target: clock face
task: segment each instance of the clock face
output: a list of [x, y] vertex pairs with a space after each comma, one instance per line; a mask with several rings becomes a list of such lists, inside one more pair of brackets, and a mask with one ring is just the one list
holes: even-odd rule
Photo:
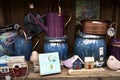
[[115, 34], [115, 29], [113, 28], [108, 28], [107, 32], [108, 36], [113, 37]]

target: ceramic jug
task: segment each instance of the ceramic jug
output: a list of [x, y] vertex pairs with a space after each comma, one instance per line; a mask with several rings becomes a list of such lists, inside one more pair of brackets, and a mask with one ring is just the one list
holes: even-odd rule
[[17, 36], [12, 43], [13, 45], [14, 43], [14, 47], [9, 47], [12, 45], [6, 45], [0, 41], [0, 43], [3, 47], [4, 48], [9, 51], [7, 52], [10, 52], [11, 56], [21, 56], [21, 55], [25, 56], [25, 59], [28, 60], [29, 60], [29, 59], [31, 55], [33, 45], [32, 44], [32, 37], [30, 36], [31, 37], [27, 37], [26, 33], [22, 30], [22, 31], [24, 35], [25, 36], [21, 35]]

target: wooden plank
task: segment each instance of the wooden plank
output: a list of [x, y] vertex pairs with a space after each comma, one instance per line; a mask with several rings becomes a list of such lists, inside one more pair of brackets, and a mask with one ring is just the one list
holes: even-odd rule
[[[97, 68], [99, 69], [95, 68], [96, 69], [89, 71], [91, 70], [87, 70], [81, 69], [83, 70], [78, 70], [80, 74], [78, 74], [74, 72], [74, 75], [72, 71], [72, 73], [70, 76], [69, 71], [71, 71], [71, 69], [69, 70], [63, 67], [62, 68], [62, 72], [58, 74], [48, 75], [44, 76], [40, 76], [39, 73], [34, 73], [33, 70], [33, 65], [29, 62], [28, 61], [29, 69], [28, 75], [27, 75], [25, 80], [120, 80], [120, 72], [112, 71], [106, 68]], [[17, 78], [17, 80], [21, 80], [23, 78], [21, 77], [19, 78]]]
[[4, 15], [3, 2], [4, 1], [0, 0], [0, 25], [4, 25], [5, 24]]
[[105, 71], [105, 68], [96, 68], [92, 69], [81, 69], [77, 70], [69, 69], [68, 72], [69, 75], [85, 75], [83, 74], [87, 75], [92, 74], [93, 75], [99, 73], [97, 72], [101, 73], [105, 73], [106, 69]]

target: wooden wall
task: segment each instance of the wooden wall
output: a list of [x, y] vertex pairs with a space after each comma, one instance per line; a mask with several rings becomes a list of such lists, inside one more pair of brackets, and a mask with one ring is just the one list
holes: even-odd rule
[[0, 25], [1, 25], [5, 24], [4, 11], [3, 5], [3, 1], [1, 0], [0, 1]]
[[114, 36], [118, 38], [120, 37], [119, 33], [120, 35], [120, 0], [115, 0], [117, 1], [111, 0], [101, 0], [101, 12], [100, 10], [101, 14], [101, 19], [104, 20], [110, 20], [112, 22], [117, 22], [117, 24], [112, 26], [116, 28], [116, 33], [118, 33]]
[[[22, 24], [23, 22], [24, 17], [28, 12], [28, 4], [30, 0], [3, 0], [3, 4], [4, 12], [5, 13], [4, 16], [3, 20], [5, 20], [5, 24], [9, 24], [18, 23]], [[76, 35], [76, 31], [79, 29], [79, 25], [77, 28], [75, 25], [75, 0], [62, 0], [62, 9], [66, 15], [67, 14], [69, 17], [69, 11], [72, 15], [72, 19], [69, 24], [65, 27], [65, 35], [67, 35], [67, 41], [69, 49], [70, 55], [72, 55], [73, 51], [74, 43]], [[120, 23], [120, 18], [118, 18], [120, 14], [120, 10], [119, 12], [120, 6], [119, 8], [120, 3], [119, 0], [118, 1], [110, 0], [101, 0], [100, 9], [100, 19], [103, 20], [109, 20], [114, 22], [115, 21], [119, 21]], [[33, 2], [35, 5], [35, 7], [40, 15], [41, 15], [45, 14], [48, 10], [50, 6], [50, 2], [49, 1], [51, 0], [33, 0]], [[43, 30], [39, 35], [40, 42], [39, 45], [34, 49], [37, 50], [39, 52], [43, 52], [44, 38], [46, 34]], [[37, 39], [38, 38], [34, 38], [33, 41], [35, 43]], [[118, 27], [119, 31], [118, 30], [118, 34], [120, 34], [120, 27]], [[119, 22], [118, 25], [120, 25]]]

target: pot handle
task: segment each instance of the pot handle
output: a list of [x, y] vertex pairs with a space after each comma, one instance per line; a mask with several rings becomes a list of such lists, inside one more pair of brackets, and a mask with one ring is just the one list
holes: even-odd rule
[[110, 24], [110, 28], [112, 28], [113, 25], [118, 23], [116, 22], [114, 22]]

